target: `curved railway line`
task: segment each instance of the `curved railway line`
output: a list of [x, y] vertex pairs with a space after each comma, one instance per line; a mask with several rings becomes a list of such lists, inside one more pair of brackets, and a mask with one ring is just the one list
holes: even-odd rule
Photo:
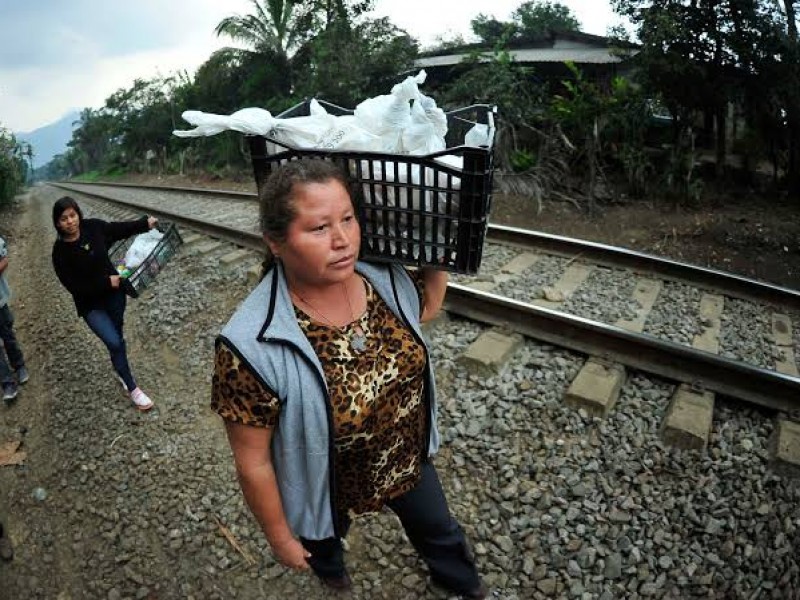
[[[673, 400], [675, 425], [686, 447], [699, 447], [705, 414], [710, 419], [715, 393], [771, 409], [793, 420], [800, 420], [800, 337], [792, 334], [800, 324], [800, 292], [737, 276], [609, 246], [523, 230], [490, 225], [480, 275], [451, 277], [446, 303], [447, 311], [497, 327], [491, 340], [475, 353], [474, 360], [491, 363], [502, 359], [502, 354], [512, 348], [514, 336], [525, 335], [588, 355], [589, 359], [567, 394], [566, 401], [602, 417], [612, 409], [628, 367], [683, 383]], [[257, 206], [254, 193], [114, 184], [88, 184], [58, 183], [58, 187], [134, 211], [145, 211], [250, 250], [260, 250], [262, 242], [257, 229]], [[765, 334], [754, 327], [752, 333], [770, 348], [765, 361], [725, 349], [722, 332], [728, 303], [744, 303], [772, 328]], [[670, 312], [671, 291], [677, 288], [688, 290], [699, 299], [697, 322], [677, 336], [651, 329], [649, 317], [655, 311]], [[594, 287], [602, 308], [589, 312], [576, 301], [585, 287]], [[686, 436], [678, 421], [692, 419]], [[551, 275], [540, 277], [544, 266]]]

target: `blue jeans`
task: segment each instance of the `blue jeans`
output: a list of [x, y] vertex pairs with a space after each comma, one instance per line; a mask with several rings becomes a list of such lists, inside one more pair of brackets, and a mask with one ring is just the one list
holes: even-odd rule
[[[387, 502], [387, 506], [398, 516], [405, 531], [413, 546], [429, 568], [432, 580], [436, 583], [457, 594], [466, 594], [479, 588], [481, 581], [463, 531], [458, 523], [451, 515], [433, 463], [425, 462], [422, 466], [421, 479], [415, 488], [404, 494]], [[301, 543], [312, 555], [308, 562], [316, 574], [324, 578], [341, 577], [345, 572], [343, 550], [340, 539], [311, 540], [300, 538]], [[349, 526], [347, 522], [342, 524], [345, 535]]]
[[102, 307], [91, 310], [83, 317], [90, 328], [105, 345], [109, 352], [112, 364], [116, 372], [123, 380], [129, 391], [133, 390], [137, 387], [129, 366], [126, 350], [126, 344], [123, 336], [124, 314], [126, 303], [126, 294], [120, 290], [110, 294]]
[[7, 304], [0, 309], [0, 338], [5, 351], [0, 350], [0, 382], [5, 383], [14, 381], [14, 372], [24, 365], [24, 359], [13, 329], [14, 318], [10, 309]]

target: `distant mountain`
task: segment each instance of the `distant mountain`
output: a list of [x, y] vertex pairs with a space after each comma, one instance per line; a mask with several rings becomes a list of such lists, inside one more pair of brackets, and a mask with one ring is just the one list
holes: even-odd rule
[[34, 154], [33, 161], [34, 169], [49, 163], [55, 155], [63, 153], [67, 150], [67, 144], [72, 137], [73, 123], [78, 120], [80, 115], [78, 111], [72, 111], [55, 122], [30, 132], [15, 133], [18, 140], [30, 143], [33, 147]]

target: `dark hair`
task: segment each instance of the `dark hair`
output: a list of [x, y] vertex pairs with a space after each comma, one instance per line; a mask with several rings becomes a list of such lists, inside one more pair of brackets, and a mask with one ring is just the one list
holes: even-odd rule
[[[342, 184], [352, 201], [354, 197], [348, 177], [338, 165], [328, 160], [315, 158], [289, 161], [273, 169], [259, 192], [260, 214], [260, 227], [262, 234], [271, 240], [279, 243], [285, 241], [288, 229], [296, 214], [293, 198], [295, 186], [312, 183], [323, 183], [334, 180]], [[262, 268], [262, 277], [274, 264], [275, 260], [268, 246]]]
[[79, 221], [83, 221], [83, 214], [77, 202], [72, 197], [64, 196], [59, 199], [54, 203], [52, 211], [52, 222], [59, 236], [61, 236], [62, 233], [58, 226], [58, 222], [62, 214], [69, 208], [71, 208], [75, 210], [79, 217]]

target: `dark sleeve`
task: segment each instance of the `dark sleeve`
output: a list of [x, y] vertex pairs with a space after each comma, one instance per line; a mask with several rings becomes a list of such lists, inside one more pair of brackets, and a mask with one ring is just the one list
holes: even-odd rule
[[224, 338], [219, 337], [216, 342], [215, 349], [214, 373], [212, 379], [211, 408], [226, 420], [251, 426], [272, 428], [276, 426], [280, 410], [279, 398], [261, 379]]
[[148, 216], [145, 215], [136, 220], [132, 221], [107, 222], [102, 221], [107, 244], [109, 247], [115, 242], [149, 230], [148, 223]]
[[52, 255], [52, 261], [55, 273], [62, 284], [73, 296], [89, 296], [96, 295], [113, 289], [108, 275], [98, 271], [92, 272], [79, 272], [76, 265], [63, 252], [59, 252], [55, 246]]

